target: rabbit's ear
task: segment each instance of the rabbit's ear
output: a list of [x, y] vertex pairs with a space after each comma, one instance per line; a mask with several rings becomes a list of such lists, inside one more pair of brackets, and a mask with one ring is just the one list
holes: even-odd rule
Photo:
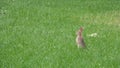
[[82, 29], [82, 27], [79, 28]]
[[80, 31], [83, 31], [83, 27], [80, 27]]

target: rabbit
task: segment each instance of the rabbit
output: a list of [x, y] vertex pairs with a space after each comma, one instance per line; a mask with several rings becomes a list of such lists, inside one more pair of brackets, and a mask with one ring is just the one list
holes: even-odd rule
[[87, 47], [86, 46], [83, 38], [82, 35], [83, 28], [82, 27], [76, 32], [77, 38], [76, 36], [76, 41], [78, 48], [82, 47], [83, 48]]

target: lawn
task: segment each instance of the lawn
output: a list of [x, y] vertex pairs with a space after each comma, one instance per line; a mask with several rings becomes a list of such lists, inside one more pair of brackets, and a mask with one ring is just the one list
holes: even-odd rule
[[[118, 0], [0, 0], [0, 68], [120, 68], [120, 1]], [[75, 40], [76, 36], [76, 32], [80, 27], [84, 27], [83, 35], [87, 48], [85, 49], [81, 48], [77, 48], [77, 46]], [[88, 36], [94, 33], [98, 34], [97, 35], [96, 37]]]

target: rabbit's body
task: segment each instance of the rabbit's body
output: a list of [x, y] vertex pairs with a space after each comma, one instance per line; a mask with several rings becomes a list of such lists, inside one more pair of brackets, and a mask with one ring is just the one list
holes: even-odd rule
[[83, 38], [82, 35], [82, 30], [84, 29], [80, 28], [77, 33], [76, 41], [78, 48], [80, 47], [84, 48], [85, 47], [85, 43]]
[[76, 38], [76, 42], [79, 49], [80, 45], [81, 47], [85, 47], [84, 39], [82, 37], [78, 36]]

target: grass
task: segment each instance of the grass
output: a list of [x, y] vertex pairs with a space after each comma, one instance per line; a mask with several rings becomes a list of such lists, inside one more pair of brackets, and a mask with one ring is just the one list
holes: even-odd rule
[[[34, 0], [36, 1], [30, 0], [0, 0], [0, 68], [120, 68], [120, 48], [120, 41], [120, 8], [120, 1], [118, 0], [90, 0], [92, 1], [86, 0]], [[79, 28], [80, 26], [84, 27], [84, 31], [83, 34], [87, 47], [87, 49], [78, 49], [76, 44], [75, 41], [76, 36], [75, 33]], [[89, 37], [88, 35], [94, 33], [98, 33], [97, 37]]]

